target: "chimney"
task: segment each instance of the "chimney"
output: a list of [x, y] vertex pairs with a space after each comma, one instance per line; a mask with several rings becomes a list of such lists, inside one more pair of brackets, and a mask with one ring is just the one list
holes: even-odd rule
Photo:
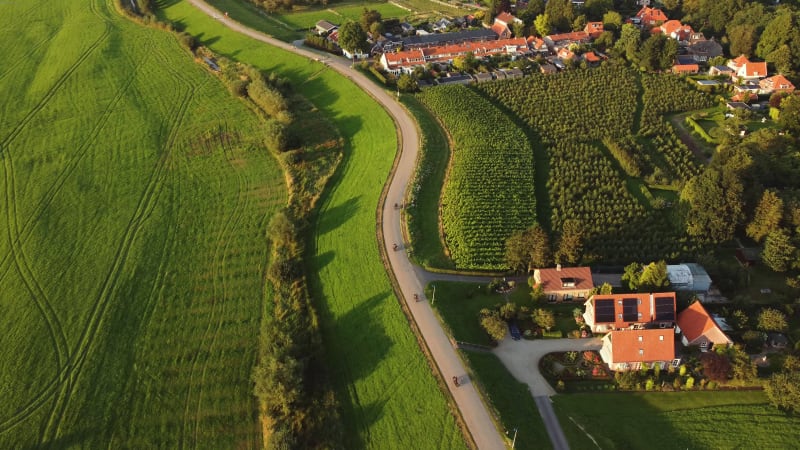
[[556, 270], [560, 272], [561, 270], [561, 265], [560, 263], [556, 265]]

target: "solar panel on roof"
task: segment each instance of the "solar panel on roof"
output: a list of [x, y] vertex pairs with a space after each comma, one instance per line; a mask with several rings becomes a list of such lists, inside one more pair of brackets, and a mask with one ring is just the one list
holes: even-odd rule
[[595, 300], [595, 323], [610, 323], [615, 322], [614, 315], [615, 311], [614, 306], [614, 300]]
[[623, 321], [628, 322], [633, 322], [638, 321], [638, 303], [637, 299], [633, 298], [623, 299]]
[[673, 299], [670, 297], [655, 297], [655, 321], [675, 321], [675, 315]]

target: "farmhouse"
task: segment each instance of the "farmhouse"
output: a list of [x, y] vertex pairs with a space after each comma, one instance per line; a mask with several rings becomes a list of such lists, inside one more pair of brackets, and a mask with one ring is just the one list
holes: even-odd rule
[[759, 81], [759, 94], [764, 95], [768, 95], [776, 92], [783, 93], [790, 93], [795, 90], [795, 86], [788, 80], [784, 76], [779, 74]]
[[643, 329], [647, 328], [672, 329], [675, 320], [676, 302], [676, 296], [674, 292], [664, 293], [638, 293], [624, 294], [594, 295], [585, 302], [585, 311], [583, 315], [585, 322], [595, 334], [625, 329]]
[[708, 74], [712, 76], [731, 76], [734, 72], [734, 70], [727, 66], [717, 65], [719, 66], [713, 66], [709, 69]]
[[604, 336], [602, 340], [603, 345], [600, 351], [600, 355], [603, 361], [608, 364], [610, 369], [617, 371], [632, 370], [639, 370], [644, 363], [650, 367], [657, 365], [664, 370], [675, 358], [675, 342], [672, 328], [668, 329], [648, 329], [613, 331]]
[[711, 349], [714, 346], [728, 346], [732, 344], [731, 339], [726, 336], [717, 323], [708, 313], [701, 302], [694, 302], [685, 310], [680, 313], [677, 318], [677, 325], [681, 335], [681, 342], [686, 346], [698, 346], [704, 352]]
[[603, 32], [603, 27], [602, 23], [596, 22], [590, 22], [585, 26], [584, 30], [580, 31], [549, 35], [544, 37], [544, 40], [550, 51], [555, 52], [560, 49], [575, 44], [580, 44], [589, 43]]
[[536, 287], [541, 286], [545, 295], [549, 301], [565, 301], [582, 300], [588, 297], [594, 286], [591, 271], [589, 267], [575, 267], [563, 268], [560, 264], [553, 268], [534, 269], [533, 274], [534, 283]]
[[482, 42], [467, 42], [459, 44], [415, 49], [393, 53], [385, 53], [380, 57], [381, 64], [385, 70], [393, 74], [410, 73], [417, 67], [424, 66], [429, 63], [438, 63], [451, 64], [456, 57], [463, 56], [470, 52], [477, 58], [485, 58], [493, 55], [504, 54], [514, 57], [527, 54], [528, 50], [526, 40], [522, 38]]
[[738, 57], [728, 61], [728, 66], [733, 70], [732, 79], [740, 78], [743, 81], [755, 81], [767, 76], [767, 62], [751, 62], [745, 55], [741, 55]]

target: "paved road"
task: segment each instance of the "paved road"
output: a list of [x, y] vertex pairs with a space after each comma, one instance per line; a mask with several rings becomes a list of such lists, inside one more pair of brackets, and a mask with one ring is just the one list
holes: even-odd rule
[[509, 370], [516, 379], [527, 384], [538, 409], [555, 450], [569, 450], [567, 441], [553, 408], [549, 397], [556, 393], [539, 371], [539, 360], [545, 355], [552, 352], [598, 350], [603, 346], [599, 338], [587, 339], [549, 339], [530, 341], [524, 340], [516, 341], [506, 338], [493, 351]]
[[389, 94], [359, 72], [352, 69], [349, 61], [320, 54], [273, 38], [235, 22], [201, 0], [187, 0], [193, 5], [231, 29], [254, 39], [311, 59], [322, 59], [331, 68], [349, 78], [381, 104], [395, 121], [401, 142], [401, 155], [391, 181], [386, 201], [382, 207], [383, 227], [382, 231], [389, 260], [405, 301], [414, 318], [436, 364], [444, 377], [469, 431], [479, 449], [504, 450], [505, 445], [492, 419], [471, 382], [457, 388], [448, 381], [456, 375], [465, 381], [466, 369], [437, 320], [428, 302], [416, 302], [412, 299], [415, 293], [422, 295], [425, 278], [421, 279], [404, 251], [392, 251], [391, 244], [402, 241], [400, 215], [393, 205], [403, 202], [406, 188], [413, 173], [419, 147], [419, 137], [415, 122], [403, 107]]

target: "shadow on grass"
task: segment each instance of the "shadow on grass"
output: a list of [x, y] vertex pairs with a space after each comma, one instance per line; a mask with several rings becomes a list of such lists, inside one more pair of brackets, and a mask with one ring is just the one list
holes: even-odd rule
[[358, 213], [360, 206], [360, 196], [356, 196], [351, 198], [340, 204], [332, 207], [326, 210], [325, 214], [321, 215], [318, 224], [317, 236], [321, 236], [335, 230], [340, 227]]

